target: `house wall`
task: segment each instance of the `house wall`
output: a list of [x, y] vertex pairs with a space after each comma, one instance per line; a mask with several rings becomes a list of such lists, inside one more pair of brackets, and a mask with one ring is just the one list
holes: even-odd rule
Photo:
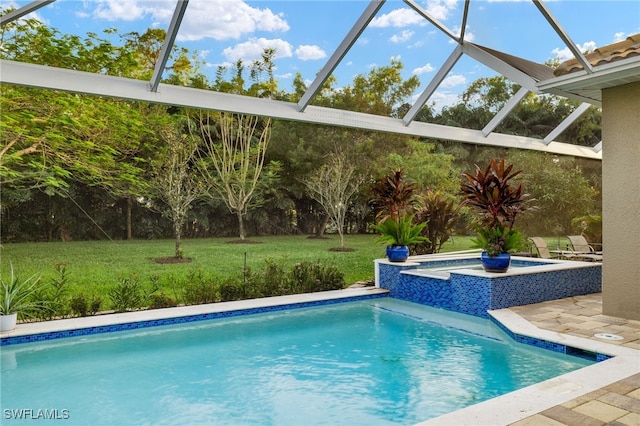
[[640, 82], [602, 90], [603, 123], [602, 127], [603, 153], [602, 169], [603, 199], [603, 246], [605, 254], [603, 265], [603, 314], [618, 317], [640, 320], [640, 129]]

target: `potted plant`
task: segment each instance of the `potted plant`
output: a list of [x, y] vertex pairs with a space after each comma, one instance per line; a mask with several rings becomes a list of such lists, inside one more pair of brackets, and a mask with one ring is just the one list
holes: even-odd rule
[[369, 202], [376, 214], [377, 224], [373, 226], [374, 230], [382, 235], [375, 242], [388, 243], [386, 253], [390, 261], [399, 262], [405, 261], [411, 252], [408, 246], [420, 243], [429, 239], [420, 235], [427, 223], [414, 224], [415, 215], [412, 213], [418, 200], [416, 183], [406, 179], [402, 169], [390, 170], [387, 174], [376, 181], [371, 189], [374, 198]]
[[12, 263], [10, 266], [10, 277], [8, 281], [0, 277], [0, 331], [3, 332], [15, 329], [18, 314], [22, 317], [28, 317], [39, 310], [43, 308], [43, 303], [33, 300], [34, 293], [38, 290], [41, 278], [39, 274], [34, 274], [22, 282], [14, 272]]
[[426, 223], [413, 224], [414, 216], [404, 215], [395, 217], [388, 217], [383, 221], [373, 226], [373, 229], [382, 235], [375, 241], [388, 244], [386, 249], [386, 253], [389, 260], [393, 262], [401, 262], [406, 261], [411, 251], [408, 246], [425, 241], [427, 238], [421, 235], [422, 231], [426, 225]]
[[528, 195], [522, 193], [522, 185], [516, 185], [511, 181], [522, 171], [513, 171], [513, 165], [505, 166], [504, 159], [497, 163], [493, 158], [483, 172], [477, 165], [475, 174], [463, 173], [465, 179], [461, 185], [462, 204], [472, 207], [478, 215], [472, 223], [478, 235], [473, 241], [475, 246], [483, 249], [481, 259], [484, 269], [489, 272], [506, 272], [510, 264], [510, 253], [521, 250], [526, 247], [526, 238], [522, 233], [513, 228], [517, 215], [531, 208], [527, 203]]

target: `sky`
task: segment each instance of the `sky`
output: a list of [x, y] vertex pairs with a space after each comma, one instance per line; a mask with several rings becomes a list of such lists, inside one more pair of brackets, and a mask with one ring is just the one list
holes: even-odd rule
[[[368, 5], [366, 0], [190, 0], [177, 39], [177, 44], [196, 53], [205, 64], [204, 72], [213, 78], [218, 67], [233, 64], [240, 58], [248, 65], [268, 47], [276, 49], [275, 73], [281, 90], [293, 91], [292, 83], [296, 73], [300, 73], [306, 83], [310, 84]], [[456, 46], [451, 39], [399, 0], [388, 0], [334, 71], [338, 87], [351, 84], [356, 75], [366, 75], [375, 67], [388, 66], [393, 59], [403, 64], [403, 78], [417, 75], [422, 83], [415, 96], [420, 94]], [[471, 0], [465, 31], [465, 40], [541, 63], [557, 59], [561, 61], [571, 58], [571, 53], [530, 0]], [[130, 32], [144, 33], [148, 28], [168, 28], [176, 4], [175, 0], [59, 0], [29, 15], [64, 33], [86, 36], [89, 31], [102, 35], [103, 29], [116, 28], [121, 35]], [[640, 32], [640, 0], [557, 0], [545, 2], [548, 8], [573, 41], [585, 52], [613, 43]], [[463, 56], [447, 76], [429, 102], [435, 104], [436, 109], [457, 103], [460, 95], [472, 81], [497, 74], [469, 57]], [[462, 23], [463, 2], [455, 0], [414, 0], [453, 32], [459, 34]], [[24, 6], [32, 1], [0, 0], [2, 8]]]

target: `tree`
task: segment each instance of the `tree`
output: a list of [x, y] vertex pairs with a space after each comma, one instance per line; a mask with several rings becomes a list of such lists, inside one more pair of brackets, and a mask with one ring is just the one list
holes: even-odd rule
[[525, 215], [526, 223], [521, 227], [531, 235], [565, 235], [573, 233], [572, 219], [590, 214], [600, 214], [597, 201], [598, 193], [583, 174], [581, 169], [573, 158], [558, 156], [546, 153], [530, 152], [518, 150], [510, 153], [509, 160], [523, 171], [519, 177], [536, 203], [537, 211], [529, 212]]
[[346, 214], [353, 196], [357, 193], [364, 181], [363, 177], [357, 173], [354, 165], [342, 154], [333, 154], [328, 162], [322, 166], [304, 182], [310, 196], [323, 206], [332, 222], [336, 228], [340, 241], [340, 248], [344, 248], [344, 229]]
[[423, 192], [429, 189], [443, 191], [451, 194], [455, 194], [459, 186], [459, 171], [454, 165], [455, 156], [439, 152], [434, 152], [435, 148], [435, 144], [416, 140], [410, 140], [404, 153], [399, 153], [395, 152], [388, 155], [385, 159], [385, 170], [391, 169], [396, 170], [402, 169], [403, 172], [414, 181], [419, 192]]
[[67, 180], [72, 179], [109, 188], [120, 178], [134, 179], [141, 170], [135, 163], [120, 161], [136, 148], [135, 136], [146, 131], [136, 110], [127, 102], [45, 90], [9, 86], [4, 88], [0, 106], [3, 112], [3, 118], [0, 123], [0, 135], [5, 144], [0, 151], [0, 177], [4, 183], [14, 187], [33, 188], [42, 188], [52, 193], [67, 186]]
[[195, 163], [198, 146], [198, 141], [192, 136], [182, 131], [182, 125], [178, 123], [160, 130], [160, 138], [166, 145], [162, 151], [152, 163], [152, 182], [156, 196], [166, 203], [169, 209], [169, 215], [172, 221], [175, 240], [175, 258], [182, 258], [181, 239], [182, 231], [189, 208], [193, 201], [205, 194], [205, 189], [199, 180], [198, 174], [194, 174], [191, 170]]
[[244, 218], [250, 206], [255, 191], [259, 184], [264, 165], [265, 154], [270, 140], [271, 119], [263, 120], [259, 117], [227, 113], [200, 112], [197, 118], [197, 125], [202, 136], [204, 148], [199, 168], [205, 181], [212, 192], [210, 196], [222, 199], [229, 210], [237, 216], [240, 240], [245, 240]]

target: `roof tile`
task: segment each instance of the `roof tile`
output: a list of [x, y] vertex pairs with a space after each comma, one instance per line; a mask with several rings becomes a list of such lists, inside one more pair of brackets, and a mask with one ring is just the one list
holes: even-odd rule
[[[585, 57], [593, 67], [635, 56], [640, 56], [640, 34], [628, 36], [625, 40], [601, 47], [597, 48], [592, 52], [585, 55]], [[583, 65], [578, 62], [577, 59], [573, 58], [560, 64], [554, 71], [554, 76], [560, 76], [585, 69]]]

